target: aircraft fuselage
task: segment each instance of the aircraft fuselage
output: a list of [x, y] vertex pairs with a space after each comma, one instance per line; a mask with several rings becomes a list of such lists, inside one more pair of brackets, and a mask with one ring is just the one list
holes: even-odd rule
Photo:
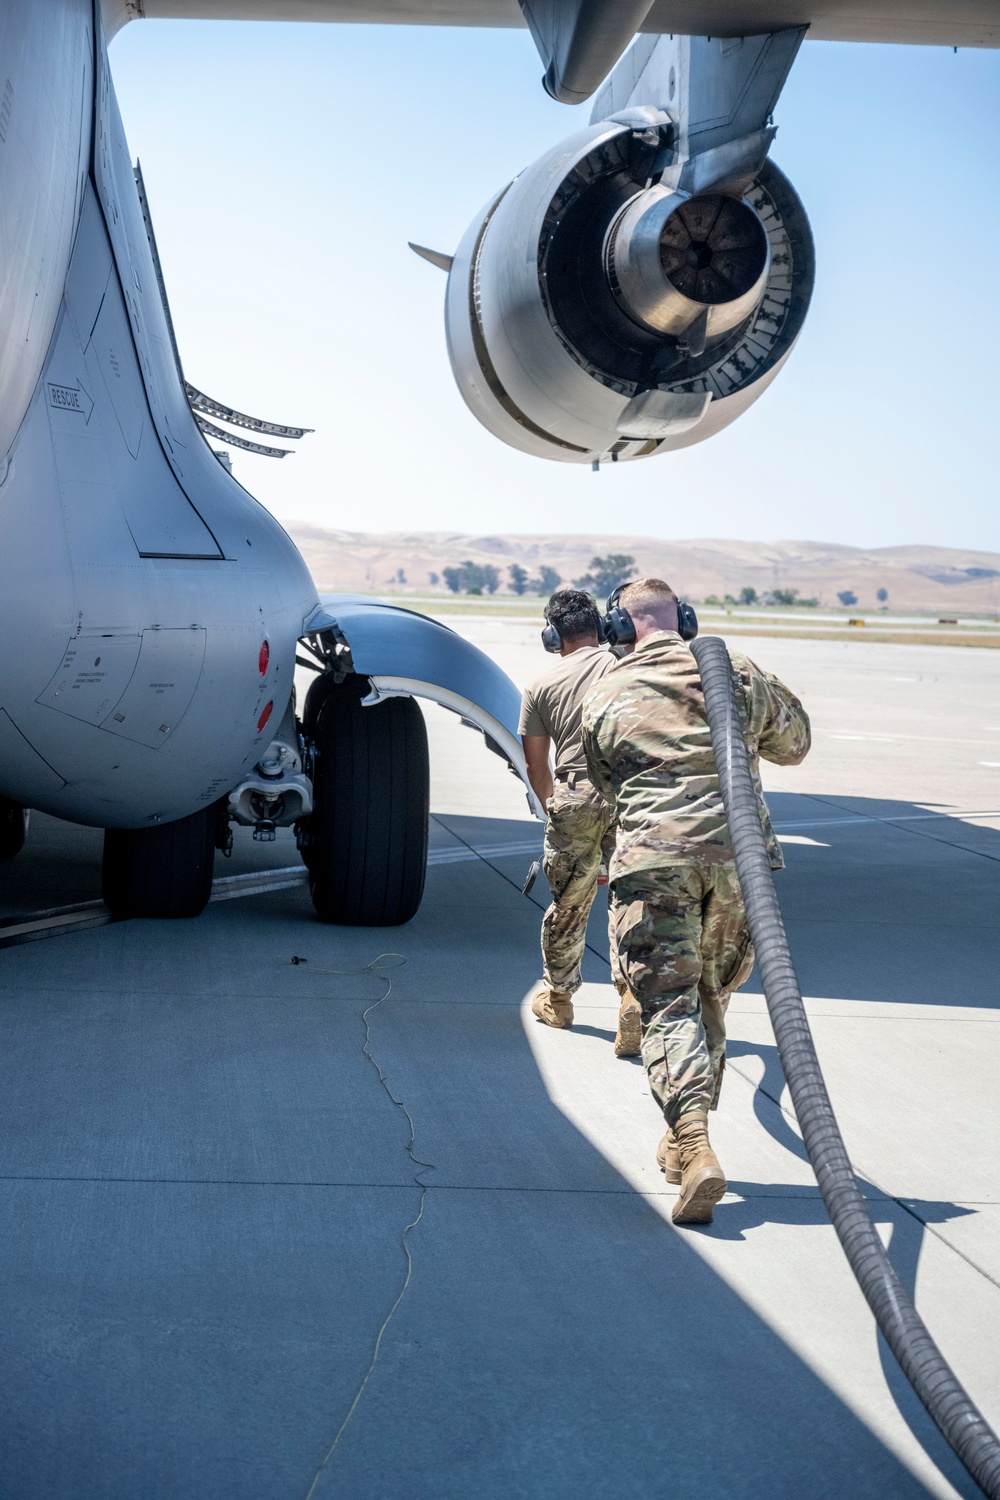
[[257, 761], [280, 722], [290, 696], [296, 641], [318, 600], [305, 563], [283, 529], [225, 471], [200, 435], [184, 396], [99, 29], [87, 0], [54, 0], [44, 7], [13, 0], [0, 26], [11, 75], [1, 119], [0, 194], [21, 212], [4, 220], [11, 236], [0, 297], [0, 453], [10, 453], [0, 472], [0, 594], [5, 641], [0, 663], [0, 794], [59, 815], [104, 827], [138, 827], [179, 818], [225, 795]]

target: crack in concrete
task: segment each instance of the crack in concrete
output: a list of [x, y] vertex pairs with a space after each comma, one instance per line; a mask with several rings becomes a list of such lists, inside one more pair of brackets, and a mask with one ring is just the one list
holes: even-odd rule
[[352, 976], [370, 973], [384, 980], [386, 987], [384, 994], [363, 1011], [362, 1018], [365, 1028], [364, 1055], [376, 1071], [380, 1085], [394, 1106], [406, 1120], [409, 1134], [405, 1149], [415, 1169], [413, 1181], [421, 1190], [417, 1215], [402, 1230], [401, 1243], [406, 1261], [405, 1275], [399, 1291], [377, 1332], [369, 1364], [346, 1413], [310, 1484], [304, 1500], [312, 1500], [324, 1475], [328, 1470], [344, 1435], [360, 1403], [377, 1364], [385, 1334], [404, 1298], [412, 1279], [413, 1263], [408, 1241], [410, 1233], [418, 1226], [424, 1215], [428, 1186], [422, 1179], [422, 1172], [434, 1169], [434, 1165], [415, 1155], [415, 1129], [413, 1120], [404, 1102], [393, 1093], [387, 1076], [372, 1051], [371, 1014], [389, 998], [393, 986], [385, 971], [384, 959], [398, 959], [391, 967], [399, 967], [406, 962], [405, 956], [395, 953], [383, 953], [360, 970], [343, 971], [310, 967], [310, 971]]

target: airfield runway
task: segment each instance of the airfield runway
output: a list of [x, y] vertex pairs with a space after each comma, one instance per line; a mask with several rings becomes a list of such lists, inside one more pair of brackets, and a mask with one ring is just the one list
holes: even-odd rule
[[[661, 1129], [637, 1062], [616, 1060], [602, 900], [594, 913], [575, 1030], [552, 1033], [529, 1017], [543, 882], [527, 900], [518, 888], [541, 837], [516, 782], [459, 721], [432, 709], [432, 860], [423, 908], [407, 927], [373, 932], [316, 923], [288, 834], [262, 851], [242, 840], [207, 913], [195, 922], [101, 925], [0, 949], [0, 1304], [0, 1495], [16, 1500], [307, 1500], [563, 1500], [975, 1496], [883, 1347], [826, 1219], [790, 1112], [756, 975], [730, 1007], [729, 1067], [713, 1134], [731, 1182], [712, 1229], [676, 1231], [653, 1154]], [[801, 769], [764, 769], [788, 864], [778, 887], [822, 1062], [853, 1161], [896, 1266], [946, 1354], [995, 1427], [1000, 1423], [1000, 1008], [1000, 653], [986, 649], [742, 639], [736, 643], [798, 690], [814, 718], [815, 750]], [[91, 912], [99, 890], [100, 834], [35, 817], [24, 854], [0, 870], [0, 908], [8, 925], [69, 903]], [[521, 622], [476, 619], [458, 624], [521, 682], [545, 665], [535, 632]], [[263, 865], [294, 872], [254, 895], [233, 879]]]

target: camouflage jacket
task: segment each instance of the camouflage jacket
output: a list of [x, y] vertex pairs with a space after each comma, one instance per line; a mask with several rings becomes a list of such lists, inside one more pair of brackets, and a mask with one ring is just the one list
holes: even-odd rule
[[[589, 689], [583, 708], [583, 745], [591, 779], [615, 811], [620, 829], [609, 877], [613, 880], [667, 864], [719, 864], [733, 859], [697, 664], [688, 646], [673, 632], [656, 632], [612, 668]], [[775, 677], [735, 651], [731, 660], [741, 688], [742, 717], [771, 865], [776, 870], [784, 863], [763, 796], [758, 769], [758, 755], [779, 764], [799, 764], [811, 747], [810, 723], [800, 701]]]

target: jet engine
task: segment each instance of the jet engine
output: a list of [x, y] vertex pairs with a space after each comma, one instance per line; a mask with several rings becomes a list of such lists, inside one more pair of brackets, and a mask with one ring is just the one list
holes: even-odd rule
[[449, 354], [461, 395], [482, 424], [508, 444], [536, 456], [593, 465], [648, 456], [699, 442], [731, 423], [762, 393], [789, 354], [806, 314], [815, 273], [812, 241], [806, 214], [790, 183], [766, 157], [770, 131], [749, 163], [736, 150], [682, 160], [674, 148], [674, 125], [659, 111], [641, 109], [587, 128], [542, 157], [493, 199], [472, 224], [450, 266], [446, 305]]

